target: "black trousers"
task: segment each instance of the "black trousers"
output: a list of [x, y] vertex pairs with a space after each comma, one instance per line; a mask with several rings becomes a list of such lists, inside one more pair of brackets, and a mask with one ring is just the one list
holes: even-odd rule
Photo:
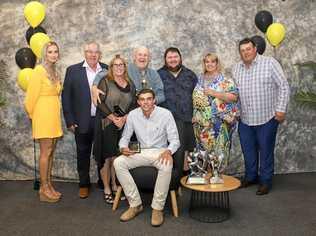
[[193, 151], [193, 150], [195, 147], [195, 138], [193, 129], [192, 122], [183, 121], [179, 119], [175, 119], [176, 125], [178, 130], [180, 143], [180, 147], [179, 148], [174, 155], [175, 155], [177, 160], [182, 160], [179, 164], [179, 170], [182, 170], [183, 168], [184, 157], [185, 151]]
[[[90, 177], [89, 173], [90, 167], [90, 161], [91, 153], [94, 137], [94, 132], [95, 120], [93, 117], [90, 121], [89, 128], [87, 133], [79, 133], [77, 128], [75, 132], [75, 137], [77, 153], [77, 169], [79, 177], [79, 187], [89, 187], [90, 185]], [[100, 175], [99, 178], [100, 180]]]

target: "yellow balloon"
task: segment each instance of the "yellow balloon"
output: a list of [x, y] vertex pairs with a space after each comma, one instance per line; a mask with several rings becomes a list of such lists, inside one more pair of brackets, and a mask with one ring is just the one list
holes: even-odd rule
[[25, 68], [21, 70], [18, 75], [18, 79], [17, 82], [20, 88], [24, 91], [26, 91], [30, 80], [33, 74], [33, 69], [29, 68]]
[[44, 20], [45, 16], [45, 8], [43, 4], [37, 1], [31, 1], [25, 6], [24, 11], [24, 15], [28, 23], [34, 28], [37, 26]]
[[42, 56], [42, 50], [44, 45], [50, 41], [50, 37], [43, 33], [37, 33], [33, 35], [30, 40], [30, 47], [34, 53], [37, 57], [37, 58], [41, 58]]
[[266, 34], [266, 36], [269, 42], [272, 46], [276, 46], [280, 44], [283, 40], [285, 36], [285, 31], [286, 33], [285, 27], [280, 23], [272, 23], [268, 28]]

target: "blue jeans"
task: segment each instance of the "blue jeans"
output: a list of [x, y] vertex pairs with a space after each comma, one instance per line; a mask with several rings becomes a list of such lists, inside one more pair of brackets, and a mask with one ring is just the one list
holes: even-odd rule
[[250, 181], [259, 182], [259, 184], [265, 185], [271, 188], [272, 184], [272, 179], [274, 172], [274, 150], [277, 131], [279, 123], [274, 117], [266, 123], [260, 125], [254, 126], [250, 126], [240, 121], [238, 129], [242, 151], [244, 156], [245, 166], [245, 180]]

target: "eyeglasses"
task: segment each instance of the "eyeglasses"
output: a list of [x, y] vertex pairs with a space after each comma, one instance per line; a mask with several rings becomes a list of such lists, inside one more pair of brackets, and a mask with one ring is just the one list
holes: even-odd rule
[[113, 66], [118, 67], [124, 67], [126, 65], [122, 63], [118, 64], [113, 64]]

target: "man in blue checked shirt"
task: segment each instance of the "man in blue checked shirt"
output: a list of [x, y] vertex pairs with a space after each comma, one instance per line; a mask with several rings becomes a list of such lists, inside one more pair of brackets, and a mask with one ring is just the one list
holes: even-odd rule
[[257, 54], [257, 49], [254, 42], [250, 38], [245, 38], [239, 42], [239, 52], [242, 60], [234, 66], [233, 72], [233, 76], [239, 90], [239, 96], [241, 104], [241, 118], [238, 130], [245, 163], [245, 176], [241, 187], [247, 187], [254, 184], [259, 184], [256, 194], [261, 195], [268, 194], [272, 186], [272, 179], [274, 171], [274, 149], [278, 125], [284, 121], [287, 105], [289, 101], [289, 86], [281, 66], [274, 58], [264, 56]]

